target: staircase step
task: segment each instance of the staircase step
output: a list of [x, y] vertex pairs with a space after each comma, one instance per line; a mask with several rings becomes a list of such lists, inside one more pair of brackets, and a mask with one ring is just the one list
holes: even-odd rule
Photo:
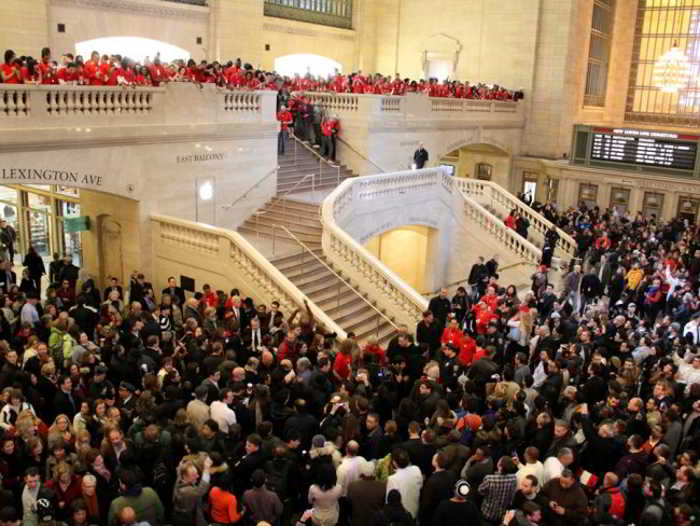
[[351, 294], [340, 301], [340, 304], [336, 303], [329, 303], [325, 309], [324, 307], [324, 312], [333, 319], [340, 318], [350, 312], [354, 312], [356, 308], [367, 304], [364, 301], [350, 290], [346, 288]]
[[261, 215], [256, 219], [249, 219], [243, 224], [248, 223], [246, 226], [252, 227], [261, 226], [265, 226], [270, 228], [281, 225], [286, 227], [296, 235], [303, 234], [320, 237], [322, 233], [322, 228], [319, 223], [317, 226], [288, 221], [280, 221], [279, 219], [265, 215]]
[[[395, 334], [395, 330], [393, 326], [385, 320], [379, 326], [379, 334], [377, 338], [380, 345], [385, 346], [388, 344]], [[366, 341], [369, 337], [373, 337], [377, 336], [377, 329], [376, 325], [374, 327], [370, 327], [354, 331], [358, 341]]]
[[356, 294], [350, 289], [346, 287], [342, 287], [339, 294], [335, 291], [319, 296], [319, 299], [313, 301], [324, 311], [336, 309], [337, 312], [344, 307], [345, 302], [350, 302], [356, 299], [360, 301]]
[[337, 294], [338, 290], [345, 288], [345, 285], [333, 275], [329, 273], [330, 275], [325, 277], [325, 278], [309, 282], [298, 287], [301, 290], [310, 297], [316, 297], [330, 291], [331, 292]]
[[292, 209], [315, 214], [317, 218], [318, 216], [319, 205], [296, 200], [289, 198], [279, 198], [275, 197], [270, 202], [276, 204], [276, 206], [292, 210]]
[[[244, 222], [242, 226], [243, 227], [256, 232], [265, 233], [272, 235], [274, 230], [274, 236], [286, 237], [293, 238], [280, 228], [274, 228], [273, 224], [264, 222], [261, 217], [260, 221], [251, 220], [249, 219]], [[304, 242], [308, 241], [320, 244], [321, 240], [321, 236], [320, 233], [312, 233], [296, 230], [290, 228], [289, 230], [302, 241]]]
[[[299, 253], [273, 258], [269, 260], [271, 263], [284, 273], [294, 271], [299, 268], [310, 264], [310, 258], [312, 257], [305, 253], [303, 260], [300, 251]], [[322, 258], [323, 258], [322, 250], [314, 250], [313, 252]], [[314, 265], [319, 265], [321, 264], [314, 260], [315, 261]]]
[[[321, 173], [318, 171], [299, 171], [279, 173], [277, 177], [277, 183], [287, 183], [291, 181], [297, 182], [307, 176], [314, 175], [314, 179], [316, 182], [330, 180], [338, 181], [338, 173], [333, 171], [324, 171]], [[340, 179], [348, 178], [353, 176], [352, 172], [348, 171], [344, 171], [340, 170]], [[311, 176], [306, 178], [310, 180]]]
[[331, 183], [315, 184], [307, 183], [301, 184], [297, 186], [292, 185], [286, 186], [277, 186], [277, 193], [282, 193], [289, 192], [289, 195], [293, 195], [297, 194], [310, 192], [324, 190], [331, 190], [335, 189], [339, 185], [334, 181]]
[[299, 274], [293, 277], [286, 275], [300, 290], [316, 287], [327, 284], [329, 280], [336, 281], [336, 278], [332, 272], [325, 267], [323, 265], [321, 269], [309, 271], [303, 274]]
[[[251, 238], [258, 236], [262, 238], [269, 239], [273, 238], [271, 231], [263, 230], [262, 229], [258, 230], [244, 226], [239, 226], [238, 232]], [[307, 240], [300, 237], [302, 241], [308, 248], [312, 250], [316, 249], [321, 250], [321, 245], [320, 241]], [[297, 242], [293, 238], [282, 231], [282, 232], [275, 232], [275, 238], [288, 240], [293, 242]]]
[[318, 211], [312, 217], [297, 213], [296, 211], [290, 211], [284, 210], [281, 206], [268, 209], [263, 209], [263, 213], [261, 213], [260, 218], [264, 217], [271, 220], [275, 220], [279, 224], [287, 225], [288, 224], [296, 224], [315, 227], [322, 229]]

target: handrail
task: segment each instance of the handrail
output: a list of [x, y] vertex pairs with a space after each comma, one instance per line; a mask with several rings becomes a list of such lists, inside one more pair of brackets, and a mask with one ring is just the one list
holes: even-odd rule
[[[437, 293], [446, 288], [448, 289], [454, 286], [458, 285], [462, 283], [468, 282], [468, 278], [464, 278], [447, 284], [434, 290], [423, 292], [421, 293], [425, 296], [432, 295]], [[532, 265], [536, 266], [537, 264], [533, 262], [527, 261], [520, 261], [518, 262], [512, 263], [498, 268], [499, 271], [503, 271], [523, 265]]]
[[[494, 194], [508, 203], [499, 203], [503, 206], [512, 209], [514, 208], [540, 223], [547, 229], [555, 228], [559, 235], [559, 241], [558, 246], [569, 258], [573, 257], [575, 253], [576, 243], [572, 237], [541, 214], [523, 203], [498, 184], [491, 181], [457, 178], [456, 181], [458, 187], [467, 187], [471, 185], [480, 185], [491, 190], [491, 201], [496, 201]], [[537, 230], [537, 225], [535, 221], [531, 221], [531, 225]], [[541, 229], [538, 229], [543, 236], [546, 234]]]
[[[297, 287], [278, 269], [238, 232], [208, 225], [184, 220], [153, 213], [150, 219], [158, 223], [199, 232], [212, 239], [197, 240], [193, 242], [189, 239], [184, 241], [189, 247], [193, 247], [205, 252], [210, 252], [213, 257], [207, 260], [214, 263], [221, 254], [218, 239], [225, 238], [247, 260], [235, 261], [236, 257], [233, 250], [226, 249], [229, 257], [234, 260], [239, 271], [244, 275], [252, 276], [254, 271], [251, 267], [255, 266], [257, 272], [262, 273], [270, 283], [262, 285], [263, 289], [267, 290], [268, 294], [276, 294], [280, 292], [285, 295], [298, 307], [307, 302], [315, 318], [325, 325], [329, 329], [337, 333], [340, 340], [344, 340], [346, 336], [345, 331]], [[271, 284], [279, 290], [271, 291]], [[277, 298], [282, 302], [283, 298]]]
[[350, 290], [388, 322], [396, 329], [399, 327], [388, 317], [370, 302], [348, 282], [336, 272], [325, 262], [314, 253], [293, 233], [283, 225], [276, 225], [277, 227], [282, 229], [296, 241], [302, 248], [308, 252], [338, 279], [350, 289]]
[[336, 167], [335, 165], [326, 159], [321, 155], [313, 148], [305, 143], [302, 139], [298, 138], [293, 132], [290, 132], [290, 136], [298, 143], [312, 153], [316, 157], [321, 161], [334, 168]]
[[280, 167], [276, 165], [276, 167], [267, 173], [250, 187], [241, 195], [237, 198], [230, 204], [221, 205], [221, 208], [230, 209], [234, 207], [239, 201], [248, 196], [249, 193], [260, 185], [260, 184], [274, 173], [278, 171]]
[[383, 169], [373, 161], [360, 152], [351, 145], [350, 145], [348, 141], [337, 135], [337, 140], [341, 142], [348, 148], [365, 161], [369, 163], [377, 169], [382, 173], [386, 173], [387, 171]]
[[[542, 252], [538, 247], [531, 242], [521, 236], [511, 228], [505, 226], [502, 220], [493, 214], [474, 199], [470, 197], [462, 190], [458, 189], [464, 200], [464, 202], [478, 211], [481, 216], [491, 222], [494, 227], [512, 240], [515, 244], [521, 244], [525, 252], [530, 254], [531, 260], [535, 262], [541, 260]], [[488, 230], [488, 225], [481, 225]]]

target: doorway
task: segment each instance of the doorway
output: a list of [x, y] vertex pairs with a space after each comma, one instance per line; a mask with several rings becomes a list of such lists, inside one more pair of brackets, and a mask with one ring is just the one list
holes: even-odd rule
[[700, 199], [688, 196], [680, 196], [678, 200], [678, 215], [680, 219], [687, 220], [691, 225], [697, 223], [698, 211], [700, 208]]
[[17, 233], [14, 264], [20, 264], [31, 245], [48, 265], [53, 253], [72, 255], [74, 264], [80, 267], [83, 263], [82, 244], [82, 234], [78, 232], [73, 233], [67, 232], [64, 223], [67, 218], [80, 216], [79, 189], [53, 185], [0, 185], [0, 214]]
[[631, 190], [627, 188], [611, 187], [610, 208], [615, 211], [621, 216], [624, 216], [629, 211], [630, 197]]

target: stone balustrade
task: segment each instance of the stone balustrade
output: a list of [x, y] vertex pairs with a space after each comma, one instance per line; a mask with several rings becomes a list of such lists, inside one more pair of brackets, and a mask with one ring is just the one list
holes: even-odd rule
[[20, 128], [25, 129], [67, 126], [91, 126], [161, 124], [197, 124], [251, 122], [275, 122], [276, 93], [269, 91], [233, 91], [221, 89], [213, 85], [198, 86], [186, 83], [174, 83], [161, 87], [127, 87], [48, 85], [0, 85], [0, 128]]
[[[395, 316], [399, 322], [410, 326], [416, 322], [427, 307], [427, 301], [403, 280], [388, 268], [346, 231], [353, 223], [354, 218], [374, 213], [376, 218], [379, 210], [388, 206], [414, 210], [418, 203], [442, 203], [456, 214], [464, 215], [461, 223], [471, 230], [476, 226], [479, 232], [487, 235], [509, 254], [510, 259], [519, 263], [538, 264], [542, 256], [541, 249], [506, 226], [501, 219], [489, 211], [482, 203], [486, 195], [507, 201], [501, 194], [502, 190], [485, 181], [456, 179], [440, 168], [407, 171], [347, 179], [327, 197], [322, 206], [323, 246], [324, 254], [364, 290], [371, 291], [370, 299]], [[533, 211], [528, 214], [534, 224], [542, 224], [544, 229], [546, 220]], [[383, 231], [383, 226], [378, 224], [375, 231], [370, 225], [370, 236]], [[425, 217], [429, 212], [416, 211], [412, 217]], [[444, 210], [435, 213], [445, 214]]]
[[356, 117], [364, 115], [374, 115], [380, 118], [390, 115], [394, 118], [407, 119], [472, 119], [475, 113], [507, 113], [516, 114], [518, 119], [522, 118], [522, 104], [512, 101], [501, 101], [469, 99], [433, 98], [419, 94], [409, 93], [403, 96], [359, 94], [306, 92], [305, 95], [313, 104], [317, 104], [330, 113], [335, 113], [344, 117]]
[[283, 312], [292, 312], [297, 309], [303, 309], [306, 299], [316, 320], [323, 324], [331, 332], [336, 332], [341, 340], [346, 338], [346, 333], [314, 303], [309, 299], [245, 239], [237, 232], [157, 214], [151, 214], [155, 281], [164, 283], [170, 274], [191, 276], [198, 283], [210, 282], [214, 288], [229, 290], [235, 287], [240, 288], [244, 294], [253, 296], [257, 301], [268, 305], [273, 301], [278, 301]]
[[494, 182], [467, 178], [456, 178], [453, 183], [465, 194], [483, 205], [490, 206], [497, 212], [505, 217], [514, 209], [521, 215], [527, 218], [531, 228], [537, 235], [539, 239], [543, 244], [546, 232], [554, 227], [559, 235], [555, 255], [560, 258], [571, 259], [575, 257], [576, 249], [576, 242], [570, 235], [557, 227], [543, 216], [505, 190]]

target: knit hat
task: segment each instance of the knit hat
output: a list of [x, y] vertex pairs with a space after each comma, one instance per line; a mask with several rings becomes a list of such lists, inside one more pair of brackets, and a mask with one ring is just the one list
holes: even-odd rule
[[326, 440], [324, 436], [320, 434], [318, 434], [313, 437], [312, 442], [312, 446], [316, 448], [320, 448], [324, 446]]

